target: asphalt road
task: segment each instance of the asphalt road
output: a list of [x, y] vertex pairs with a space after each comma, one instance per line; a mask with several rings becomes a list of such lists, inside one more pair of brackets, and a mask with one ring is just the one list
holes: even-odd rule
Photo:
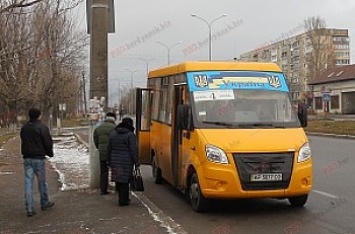
[[353, 172], [355, 167], [355, 140], [310, 136], [314, 165], [314, 188], [305, 207], [301, 208], [291, 208], [287, 200], [266, 199], [234, 201], [216, 201], [208, 213], [200, 214], [194, 212], [179, 192], [167, 184], [161, 185], [154, 184], [149, 166], [142, 167], [143, 175], [145, 179], [146, 189], [144, 196], [158, 208], [161, 215], [167, 220], [173, 220], [171, 225], [179, 228], [176, 233], [209, 233], [213, 234], [220, 233], [226, 234], [243, 233], [284, 233], [288, 234], [301, 233], [323, 234], [334, 233], [355, 233], [355, 201], [354, 197], [355, 191], [355, 176]]
[[158, 185], [153, 182], [151, 166], [141, 166], [146, 190], [143, 194], [137, 193], [137, 198], [155, 214], [162, 221], [169, 233], [209, 233], [213, 234], [258, 233], [283, 233], [287, 234], [304, 233], [318, 234], [343, 233], [355, 233], [355, 187], [354, 183], [355, 179], [354, 169], [355, 165], [355, 140], [329, 137], [309, 136], [312, 151], [314, 166], [314, 186], [305, 208], [291, 208], [287, 200], [264, 199], [231, 201], [216, 201], [207, 214], [195, 213], [184, 199], [181, 193], [168, 184]]

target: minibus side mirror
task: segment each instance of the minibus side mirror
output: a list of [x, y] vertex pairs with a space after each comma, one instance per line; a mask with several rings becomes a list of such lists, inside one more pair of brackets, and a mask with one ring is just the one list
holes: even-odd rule
[[303, 103], [299, 103], [298, 106], [298, 118], [300, 122], [302, 127], [307, 127], [308, 123], [308, 121], [307, 106]]
[[178, 129], [182, 130], [186, 130], [190, 131], [193, 129], [192, 118], [191, 108], [190, 106], [185, 104], [182, 104], [178, 106], [177, 113], [177, 124]]

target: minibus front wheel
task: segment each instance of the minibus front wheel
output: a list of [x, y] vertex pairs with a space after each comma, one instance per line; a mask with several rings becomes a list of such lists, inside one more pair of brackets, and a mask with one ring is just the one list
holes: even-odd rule
[[198, 182], [198, 178], [196, 173], [193, 173], [190, 180], [189, 191], [189, 196], [191, 205], [193, 210], [197, 212], [204, 212], [208, 209], [209, 203], [208, 199], [205, 198], [202, 193]]
[[163, 182], [162, 172], [160, 168], [159, 169], [157, 161], [156, 156], [153, 156], [152, 161], [152, 172], [154, 180], [156, 184], [162, 184]]
[[293, 197], [289, 197], [288, 199], [291, 205], [291, 206], [298, 207], [303, 207], [307, 201], [308, 197], [308, 194], [305, 195], [304, 195]]

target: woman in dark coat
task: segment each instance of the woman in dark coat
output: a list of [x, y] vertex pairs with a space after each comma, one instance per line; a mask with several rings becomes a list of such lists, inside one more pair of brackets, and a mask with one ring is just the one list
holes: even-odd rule
[[123, 118], [121, 123], [115, 128], [110, 135], [109, 140], [107, 152], [107, 156], [108, 164], [111, 169], [111, 178], [113, 182], [115, 182], [118, 193], [119, 199], [119, 205], [122, 206], [129, 205], [130, 200], [129, 197], [129, 181], [132, 174], [134, 165], [139, 166], [138, 149], [136, 136], [134, 133], [133, 120], [130, 118]]

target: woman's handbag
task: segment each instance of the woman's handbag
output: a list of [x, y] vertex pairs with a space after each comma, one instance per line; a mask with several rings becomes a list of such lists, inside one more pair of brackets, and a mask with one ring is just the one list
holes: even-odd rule
[[144, 191], [144, 187], [143, 180], [141, 174], [140, 169], [139, 167], [135, 167], [133, 171], [133, 174], [131, 180], [131, 190], [134, 191], [138, 191], [142, 192]]

